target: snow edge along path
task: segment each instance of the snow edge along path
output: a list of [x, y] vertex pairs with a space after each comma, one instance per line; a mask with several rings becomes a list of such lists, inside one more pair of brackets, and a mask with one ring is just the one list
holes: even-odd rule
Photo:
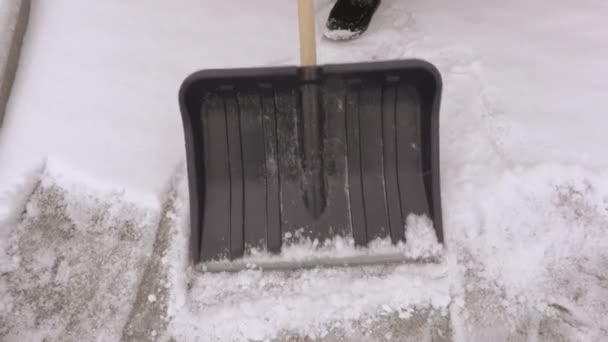
[[66, 191], [75, 191], [74, 196], [79, 193], [86, 193], [85, 189], [80, 191], [77, 184], [91, 192], [97, 192], [101, 196], [117, 192], [126, 201], [137, 204], [144, 208], [153, 208], [159, 204], [159, 197], [153, 194], [147, 194], [128, 192], [123, 188], [117, 187], [113, 184], [105, 183], [76, 170], [67, 163], [57, 159], [47, 158], [37, 163], [36, 167], [20, 175], [17, 179], [13, 179], [11, 184], [0, 186], [0, 271], [5, 263], [6, 254], [10, 231], [20, 223], [27, 204], [30, 200], [33, 193], [40, 185], [41, 180], [50, 177], [67, 187]]
[[31, 195], [24, 202], [24, 207], [13, 219], [0, 221], [0, 228], [8, 235], [0, 259], [0, 339], [11, 341], [49, 338], [75, 341], [93, 335], [103, 339], [113, 340], [120, 337], [142, 279], [142, 274], [149, 259], [160, 217], [159, 201], [155, 198], [145, 199], [113, 188], [79, 173], [63, 163], [51, 161], [41, 167], [28, 182]]

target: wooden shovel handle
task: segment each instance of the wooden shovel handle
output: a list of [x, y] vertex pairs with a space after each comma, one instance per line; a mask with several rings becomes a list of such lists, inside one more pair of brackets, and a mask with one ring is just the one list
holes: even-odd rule
[[300, 35], [300, 62], [302, 66], [307, 66], [316, 65], [317, 62], [316, 57], [316, 45], [315, 28], [314, 11], [313, 0], [298, 0], [299, 33]]

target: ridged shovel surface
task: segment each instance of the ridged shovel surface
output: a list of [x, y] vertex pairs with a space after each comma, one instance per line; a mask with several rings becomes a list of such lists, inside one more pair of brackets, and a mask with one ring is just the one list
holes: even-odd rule
[[363, 246], [373, 239], [389, 237], [395, 243], [405, 240], [404, 228], [409, 214], [424, 215], [431, 219], [439, 242], [443, 242], [439, 173], [439, 114], [441, 79], [436, 69], [425, 61], [410, 60], [386, 62], [320, 66], [217, 70], [195, 72], [182, 84], [180, 102], [185, 132], [189, 182], [191, 225], [191, 250], [194, 263], [224, 259], [237, 260], [251, 247], [280, 253], [284, 236], [300, 232], [306, 237], [322, 239], [337, 236], [352, 236], [357, 245]]

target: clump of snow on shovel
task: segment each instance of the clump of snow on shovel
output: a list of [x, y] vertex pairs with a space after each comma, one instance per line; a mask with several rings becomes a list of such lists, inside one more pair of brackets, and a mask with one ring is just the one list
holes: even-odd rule
[[283, 243], [280, 253], [274, 254], [259, 248], [248, 248], [243, 258], [236, 260], [221, 259], [203, 264], [200, 268], [204, 271], [218, 271], [261, 268], [268, 269], [312, 267], [321, 266], [333, 266], [345, 264], [352, 265], [357, 265], [373, 263], [386, 263], [410, 261], [414, 262], [427, 261], [441, 258], [443, 249], [437, 240], [432, 221], [427, 216], [417, 216], [412, 214], [406, 220], [405, 233], [406, 243], [401, 242], [393, 243], [390, 237], [375, 239], [369, 242], [367, 246], [358, 246], [352, 237], [337, 236], [324, 240], [314, 239], [304, 236], [304, 230], [300, 229], [294, 233], [286, 233], [283, 238]]
[[361, 35], [361, 32], [354, 31], [350, 30], [325, 30], [324, 32], [324, 36], [328, 39], [335, 41], [341, 41], [350, 40], [355, 38]]
[[430, 258], [438, 256], [442, 253], [442, 245], [438, 243], [437, 236], [434, 229], [432, 221], [426, 215], [420, 216], [411, 214], [407, 217], [406, 228], [406, 239], [405, 252], [408, 257], [413, 259], [426, 258]]

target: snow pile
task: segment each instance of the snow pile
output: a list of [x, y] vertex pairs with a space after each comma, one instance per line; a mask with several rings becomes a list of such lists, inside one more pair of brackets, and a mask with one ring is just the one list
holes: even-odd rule
[[174, 319], [171, 330], [179, 340], [202, 339], [213, 341], [240, 340], [261, 340], [275, 338], [283, 331], [294, 332], [301, 336], [320, 337], [328, 333], [331, 329], [382, 314], [399, 314], [406, 320], [414, 309], [432, 309], [441, 311], [446, 315], [451, 300], [446, 268], [442, 266], [426, 267], [401, 266], [397, 267], [377, 267], [346, 269], [318, 269], [306, 271], [265, 273], [261, 271], [251, 270], [233, 274], [207, 274], [194, 277], [187, 304]]
[[584, 339], [595, 340], [608, 331], [608, 319], [604, 316], [608, 303], [608, 174], [591, 172], [574, 166], [545, 164], [525, 169], [507, 170], [494, 182], [474, 187], [464, 187], [458, 197], [467, 199], [450, 208], [448, 215], [452, 228], [461, 230], [462, 234], [451, 234], [453, 251], [465, 267], [464, 282], [467, 303], [463, 316], [468, 334], [480, 334], [477, 338], [490, 338], [489, 331], [495, 338], [497, 331], [488, 316], [502, 316], [506, 336], [535, 320], [537, 326], [525, 329], [537, 329], [548, 321], [557, 320], [559, 329], [568, 328], [569, 332], [562, 331], [561, 336], [576, 340]]
[[407, 217], [406, 224], [406, 235], [405, 254], [408, 258], [417, 259], [436, 259], [442, 256], [444, 252], [443, 247], [437, 240], [437, 236], [434, 229], [432, 220], [426, 216], [420, 216], [411, 214]]
[[433, 223], [427, 216], [408, 215], [405, 231], [406, 242], [393, 243], [390, 237], [373, 239], [366, 247], [357, 246], [352, 237], [338, 236], [323, 240], [315, 239], [303, 236], [304, 229], [297, 230], [294, 234], [288, 232], [284, 234], [281, 252], [277, 254], [273, 254], [265, 250], [257, 248], [249, 248], [246, 252], [244, 257], [234, 261], [223, 259], [205, 263], [199, 268], [203, 271], [252, 269], [256, 268], [271, 269], [300, 267], [306, 267], [350, 265], [358, 265], [365, 264], [372, 260], [376, 263], [381, 259], [387, 262], [421, 262], [441, 259], [443, 255], [443, 246], [439, 244], [434, 230]]
[[[545, 287], [542, 283], [549, 268], [572, 257], [594, 257], [589, 262], [608, 256], [608, 237], [608, 191], [607, 174], [597, 175], [576, 167], [565, 167], [547, 164], [526, 170], [507, 171], [494, 183], [479, 187], [466, 189], [461, 195], [471, 200], [450, 209], [457, 215], [457, 224], [464, 228], [462, 235], [452, 234], [457, 243], [465, 244], [471, 253], [486, 266], [482, 271], [482, 276], [500, 281], [514, 295], [529, 290], [530, 286]], [[467, 217], [463, 213], [470, 213], [472, 208], [475, 212]]]
[[12, 265], [3, 265], [0, 284], [0, 339], [8, 341], [33, 341], [45, 339], [69, 341], [76, 341], [95, 336], [107, 340], [118, 340], [130, 308], [130, 303], [137, 288], [148, 251], [154, 236], [159, 214], [158, 203], [142, 200], [137, 200], [122, 192], [109, 192], [93, 180], [83, 177], [56, 163], [48, 163], [24, 209], [20, 225], [2, 228], [10, 230], [7, 251]]
[[325, 30], [324, 32], [324, 36], [329, 39], [332, 40], [336, 41], [347, 40], [353, 39], [359, 36], [362, 33], [358, 32], [349, 30]]
[[[171, 217], [171, 243], [162, 254], [170, 261], [166, 268], [170, 291], [167, 315], [170, 323], [164, 336], [172, 337], [179, 341], [203, 340], [208, 341], [261, 341], [274, 338], [281, 339], [287, 334], [319, 338], [341, 329], [351, 331], [354, 325], [366, 325], [371, 331], [379, 318], [394, 318], [397, 325], [402, 325], [420, 312], [436, 312], [438, 316], [446, 319], [451, 298], [447, 264], [418, 265], [414, 264], [340, 268], [321, 268], [292, 271], [266, 271], [251, 269], [235, 273], [202, 273], [188, 268], [187, 240], [189, 233], [187, 180], [183, 171], [182, 177], [176, 186], [178, 193], [176, 201], [166, 215]], [[428, 220], [412, 217], [410, 223], [415, 238], [426, 237], [429, 247], [437, 247], [436, 239], [430, 238], [427, 230], [431, 228]]]

